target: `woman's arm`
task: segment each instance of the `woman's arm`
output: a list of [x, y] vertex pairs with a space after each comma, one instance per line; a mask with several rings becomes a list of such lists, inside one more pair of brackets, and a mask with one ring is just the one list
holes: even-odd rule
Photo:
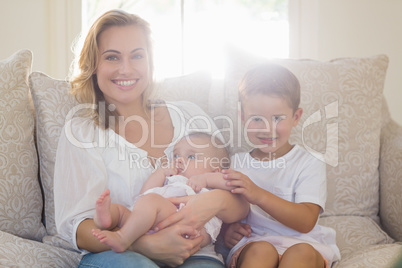
[[212, 217], [216, 216], [224, 222], [226, 223], [230, 223], [238, 221], [246, 217], [249, 211], [249, 204], [241, 195], [237, 195], [225, 190], [216, 189], [200, 194], [185, 197], [171, 198], [170, 199], [174, 204], [186, 203], [186, 206], [177, 213], [174, 214], [163, 221], [156, 226], [155, 230], [160, 230], [174, 224], [181, 224], [189, 226], [194, 226], [195, 229], [200, 230]]
[[87, 219], [83, 221], [82, 221], [77, 228], [76, 235], [76, 241], [78, 248], [87, 250], [88, 251], [95, 253], [110, 250], [110, 249], [106, 244], [102, 243], [99, 242], [99, 239], [92, 235], [92, 229], [97, 229], [97, 228], [93, 220], [94, 219]]

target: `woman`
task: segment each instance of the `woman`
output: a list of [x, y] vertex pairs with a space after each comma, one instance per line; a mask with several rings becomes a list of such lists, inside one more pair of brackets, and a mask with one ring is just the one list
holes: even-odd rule
[[159, 231], [151, 235], [144, 235], [131, 246], [129, 251], [117, 254], [113, 252], [92, 235], [91, 230], [95, 227], [93, 219], [96, 199], [106, 188], [110, 189], [112, 202], [119, 203], [129, 208], [133, 205], [144, 182], [156, 167], [162, 164], [170, 153], [175, 142], [192, 129], [204, 129], [216, 134], [218, 130], [211, 120], [198, 106], [187, 102], [153, 103], [149, 99], [152, 88], [153, 63], [149, 24], [137, 16], [113, 9], [101, 16], [92, 26], [86, 38], [80, 55], [79, 64], [80, 73], [71, 82], [72, 92], [80, 103], [94, 103], [94, 109], [87, 109], [67, 122], [60, 137], [56, 159], [54, 185], [56, 225], [60, 235], [85, 254], [80, 265], [95, 267], [159, 267], [152, 260], [171, 266], [192, 267], [224, 267], [216, 258], [206, 256], [201, 258], [189, 257], [200, 249], [202, 238], [187, 239], [184, 237], [196, 237], [199, 229], [215, 215], [225, 222], [233, 222], [245, 217], [248, 211], [248, 204], [240, 197], [223, 190], [215, 190], [190, 198], [183, 209], [160, 224]]

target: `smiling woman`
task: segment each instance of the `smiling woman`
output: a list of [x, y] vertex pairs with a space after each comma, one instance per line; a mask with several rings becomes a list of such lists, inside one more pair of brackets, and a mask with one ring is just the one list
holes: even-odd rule
[[[89, 31], [80, 54], [78, 75], [71, 79], [72, 92], [80, 104], [89, 104], [96, 107], [90, 114], [78, 115], [67, 122], [61, 132], [56, 155], [54, 179], [54, 199], [56, 226], [59, 235], [84, 254], [81, 264], [96, 267], [114, 266], [119, 267], [159, 267], [151, 260], [157, 260], [169, 266], [177, 266], [183, 264], [193, 267], [223, 267], [223, 262], [215, 256], [202, 252], [195, 258], [191, 256], [205, 244], [206, 237], [198, 237], [199, 232], [208, 220], [216, 216], [224, 222], [233, 222], [245, 217], [249, 207], [243, 199], [225, 190], [215, 189], [187, 199], [185, 208], [178, 212], [166, 219], [169, 223], [151, 236], [142, 234], [133, 244], [128, 244], [129, 250], [117, 255], [110, 251], [110, 245], [101, 243], [91, 230], [96, 228], [94, 218], [98, 198], [106, 188], [110, 190], [110, 201], [131, 209], [137, 201], [145, 182], [155, 170], [171, 156], [175, 143], [191, 130], [198, 129], [204, 130], [210, 134], [221, 135], [210, 117], [195, 104], [188, 102], [154, 102], [147, 97], [153, 87], [153, 79], [152, 48], [150, 40], [150, 31], [148, 23], [138, 16], [119, 10], [110, 10], [96, 20]], [[176, 116], [178, 111], [183, 116]], [[200, 117], [204, 120], [193, 120]], [[133, 164], [136, 159], [137, 165]]]

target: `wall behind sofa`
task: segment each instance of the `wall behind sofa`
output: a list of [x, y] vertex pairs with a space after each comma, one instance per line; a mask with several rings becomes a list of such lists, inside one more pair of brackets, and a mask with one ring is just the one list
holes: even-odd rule
[[290, 35], [290, 56], [294, 58], [311, 58], [325, 61], [340, 57], [366, 57], [381, 54], [387, 54], [390, 60], [385, 83], [384, 92], [393, 119], [402, 125], [402, 23], [402, 0], [289, 0], [293, 2], [290, 11], [290, 32], [294, 33]]
[[[366, 57], [383, 53], [389, 55], [390, 61], [385, 86], [385, 95], [393, 118], [402, 126], [402, 69], [402, 17], [400, 13], [402, 9], [402, 0], [290, 0], [290, 40], [291, 44], [290, 57], [295, 58], [311, 58], [324, 61], [339, 57]], [[66, 78], [73, 55], [70, 45], [81, 30], [81, 0], [0, 0], [0, 32], [1, 40], [0, 59], [6, 58], [18, 49], [25, 48], [31, 49], [34, 53], [33, 70], [44, 72], [53, 77], [61, 79]]]
[[1, 40], [0, 59], [3, 59], [20, 49], [29, 49], [33, 51], [33, 71], [41, 71], [55, 78], [62, 79], [66, 78], [73, 56], [71, 49], [71, 45], [81, 29], [81, 0], [0, 0], [0, 32]]

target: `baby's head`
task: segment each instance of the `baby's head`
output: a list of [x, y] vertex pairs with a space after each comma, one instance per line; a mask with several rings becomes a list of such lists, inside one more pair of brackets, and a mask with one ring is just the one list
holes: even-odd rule
[[230, 160], [228, 152], [223, 142], [218, 138], [209, 134], [201, 132], [195, 132], [185, 136], [175, 144], [173, 151], [173, 158], [175, 165], [178, 169], [178, 173], [188, 178], [193, 176], [211, 172], [216, 172], [230, 167]]

